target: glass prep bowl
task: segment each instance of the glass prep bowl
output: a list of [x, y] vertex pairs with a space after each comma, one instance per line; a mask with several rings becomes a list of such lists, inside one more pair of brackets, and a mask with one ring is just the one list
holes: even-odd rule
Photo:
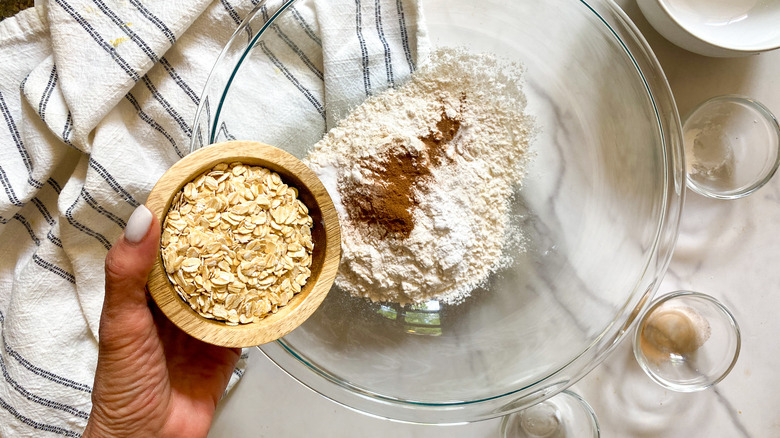
[[[512, 222], [523, 228], [526, 249], [513, 255], [513, 264], [492, 275], [487, 284], [458, 306], [435, 301], [405, 306], [372, 303], [334, 288], [318, 311], [306, 323], [281, 340], [259, 348], [290, 375], [322, 395], [354, 409], [380, 417], [419, 423], [458, 423], [496, 417], [528, 407], [562, 391], [590, 371], [625, 334], [638, 313], [645, 308], [669, 262], [677, 234], [684, 187], [684, 174], [679, 117], [668, 85], [651, 50], [625, 14], [612, 1], [528, 0], [421, 0], [424, 22], [431, 46], [453, 46], [496, 55], [523, 64], [528, 109], [541, 131], [532, 145], [535, 156], [512, 203]], [[325, 90], [271, 97], [269, 90], [286, 90], [296, 78], [280, 64], [275, 48], [311, 46], [316, 41], [317, 23], [306, 22], [304, 13], [314, 7], [310, 0], [262, 0], [244, 21], [222, 53], [209, 78], [195, 122], [192, 148], [236, 138], [260, 141], [281, 147], [302, 158], [326, 131], [327, 104], [310, 112], [297, 110], [311, 97], [323, 102]], [[309, 62], [320, 66], [323, 60], [314, 56]], [[248, 114], [264, 123], [246, 122]], [[325, 80], [338, 72], [324, 72]]]

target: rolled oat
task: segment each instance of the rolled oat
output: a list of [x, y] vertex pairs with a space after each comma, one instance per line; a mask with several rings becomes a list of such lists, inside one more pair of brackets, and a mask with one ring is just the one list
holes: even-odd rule
[[311, 233], [313, 222], [308, 209], [298, 198], [298, 190], [283, 183], [280, 176], [266, 168], [236, 162], [219, 164], [187, 184], [175, 197], [164, 221], [161, 243], [162, 259], [166, 272], [176, 291], [191, 307], [203, 317], [222, 321], [231, 325], [250, 323], [266, 317], [288, 303], [296, 293], [300, 292], [311, 274], [312, 251], [314, 246]]

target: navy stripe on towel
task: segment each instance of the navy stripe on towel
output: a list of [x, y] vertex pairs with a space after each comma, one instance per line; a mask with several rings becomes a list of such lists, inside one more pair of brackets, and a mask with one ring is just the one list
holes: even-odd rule
[[126, 222], [114, 214], [102, 207], [89, 193], [86, 189], [82, 186], [81, 195], [90, 207], [116, 224], [123, 229], [126, 227]]
[[[236, 25], [240, 25], [242, 21], [241, 17], [239, 16], [237, 12], [230, 3], [225, 0], [221, 0], [222, 5], [226, 10], [231, 18], [235, 23]], [[251, 26], [246, 26], [244, 30], [246, 31], [247, 35], [247, 41], [251, 42], [253, 34], [253, 30], [252, 30]]]
[[[236, 137], [231, 134], [228, 130], [225, 121], [223, 121], [220, 126], [219, 132], [222, 133], [227, 140], [236, 140]], [[219, 138], [219, 133], [218, 136]]]
[[20, 207], [24, 205], [19, 199], [16, 194], [11, 185], [7, 175], [1, 165], [0, 168], [0, 184], [2, 184], [8, 198], [12, 204], [12, 205]]
[[130, 4], [131, 4], [139, 10], [139, 12], [160, 30], [167, 38], [171, 44], [175, 43], [176, 38], [174, 34], [161, 20], [145, 7], [141, 1], [137, 0], [130, 0]]
[[184, 92], [192, 101], [196, 106], [199, 105], [200, 100], [198, 96], [195, 92], [178, 74], [173, 67], [165, 57], [161, 57], [159, 60], [159, 64], [164, 68], [169, 75], [174, 81]]
[[262, 6], [261, 4], [260, 10], [262, 13], [263, 18], [264, 20], [264, 24], [268, 22], [270, 18], [267, 8], [265, 4], [263, 4]]
[[89, 159], [89, 166], [94, 170], [108, 183], [111, 188], [133, 207], [137, 207], [140, 205], [116, 180], [103, 166], [98, 163], [91, 157]]
[[405, 20], [405, 16], [403, 4], [403, 0], [397, 0], [396, 2], [398, 17], [399, 15], [399, 26], [401, 34], [402, 39], [402, 43], [404, 50], [407, 62], [409, 66], [411, 72], [414, 72], [416, 68], [415, 63], [412, 56], [410, 48], [408, 32]]
[[38, 113], [42, 120], [45, 121], [45, 113], [46, 107], [54, 89], [56, 85], [58, 78], [56, 68], [56, 64], [52, 68], [48, 82], [38, 107]]
[[[65, 378], [36, 366], [23, 357], [7, 343], [3, 335], [2, 341], [4, 350], [6, 354], [15, 360], [26, 369], [36, 375], [56, 383], [82, 392], [91, 393], [92, 389], [89, 385], [79, 383], [69, 379]], [[4, 325], [5, 319], [4, 314], [0, 310], [0, 326]]]
[[223, 6], [226, 10], [231, 18], [236, 24], [240, 24], [241, 23], [241, 19], [235, 9], [225, 0], [220, 0]]
[[53, 433], [69, 437], [80, 437], [81, 434], [64, 428], [43, 423], [38, 422], [27, 417], [21, 414], [12, 406], [7, 403], [4, 399], [0, 398], [0, 407], [4, 409], [17, 419], [17, 420], [26, 425], [35, 429]]
[[294, 18], [301, 26], [306, 34], [316, 43], [320, 46], [322, 46], [322, 42], [318, 35], [314, 31], [311, 26], [307, 23], [303, 17], [297, 9], [293, 6], [291, 9], [292, 14]]
[[363, 82], [366, 96], [371, 96], [371, 85], [369, 71], [369, 61], [366, 43], [362, 31], [362, 13], [360, 0], [355, 0], [356, 8], [356, 31], [361, 51], [361, 56], [363, 75]]
[[71, 141], [70, 137], [72, 133], [73, 125], [72, 115], [71, 115], [70, 110], [67, 115], [66, 122], [63, 128], [62, 137], [63, 141], [69, 146], [74, 147]]
[[27, 182], [36, 189], [40, 189], [43, 185], [43, 183], [34, 179], [32, 175], [33, 168], [31, 159], [27, 151], [24, 146], [21, 136], [13, 119], [10, 111], [1, 92], [0, 93], [0, 112], [2, 112], [8, 128], [13, 138], [17, 148], [22, 158], [22, 160], [28, 172], [29, 176]]
[[124, 96], [134, 107], [139, 117], [151, 127], [165, 137], [172, 146], [179, 157], [183, 157], [184, 153], [179, 148], [174, 138], [158, 123], [150, 116], [144, 112], [135, 97], [130, 92]]
[[55, 245], [61, 248], [63, 248], [62, 242], [58, 237], [53, 235], [52, 230], [50, 230], [47, 234], [47, 239]]
[[158, 56], [150, 46], [137, 34], [112, 10], [101, 0], [92, 0], [95, 5], [138, 46], [147, 56], [153, 63], [159, 63], [174, 81], [197, 106], [198, 98], [194, 92], [183, 80], [167, 60]]
[[111, 247], [111, 243], [106, 237], [83, 224], [75, 220], [73, 215], [73, 211], [78, 203], [78, 199], [65, 211], [65, 216], [67, 220], [73, 227], [87, 235], [94, 238], [100, 242], [104, 247], [108, 251]]
[[268, 48], [264, 41], [262, 41], [258, 44], [261, 49], [269, 58], [276, 67], [284, 74], [287, 79], [291, 81], [306, 98], [315, 108], [325, 120], [325, 110], [323, 106], [311, 92], [299, 82], [297, 78], [290, 72]]
[[35, 234], [29, 221], [24, 217], [17, 213], [12, 217], [23, 225], [27, 231], [30, 237], [36, 245], [36, 246], [40, 246], [41, 242], [39, 238]]
[[113, 46], [99, 35], [97, 31], [69, 4], [64, 0], [53, 0], [62, 8], [87, 32], [98, 45], [106, 51], [122, 70], [126, 72], [130, 78], [137, 82], [140, 78], [140, 75], [121, 56]]
[[95, 5], [116, 25], [129, 37], [131, 41], [135, 42], [138, 47], [154, 62], [156, 62], [158, 58], [154, 52], [136, 33], [131, 30], [123, 20], [101, 0], [92, 0]]
[[30, 401], [43, 406], [65, 412], [73, 415], [79, 418], [87, 419], [89, 418], [89, 414], [74, 407], [38, 396], [25, 389], [22, 385], [10, 376], [1, 354], [0, 356], [0, 371], [8, 384], [18, 393]]
[[380, 0], [375, 0], [375, 17], [378, 35], [383, 46], [384, 52], [387, 81], [388, 85], [392, 88], [395, 87], [390, 48], [384, 33], [381, 12]]
[[275, 32], [286, 44], [293, 52], [295, 52], [302, 61], [320, 80], [324, 80], [324, 76], [322, 72], [317, 67], [299, 47], [282, 31], [278, 25], [274, 24], [271, 26]]
[[70, 283], [75, 285], [75, 278], [72, 274], [57, 266], [41, 258], [37, 254], [33, 254], [33, 260], [36, 265], [64, 279]]
[[158, 91], [148, 76], [144, 76], [142, 80], [153, 96], [173, 119], [175, 120], [187, 137], [191, 137], [192, 133], [192, 129], [189, 127], [184, 119], [173, 107]]
[[47, 183], [54, 189], [57, 194], [60, 194], [62, 190], [61, 186], [55, 180], [51, 178], [49, 178], [48, 180], [47, 178]]
[[36, 207], [49, 225], [54, 225], [56, 222], [46, 207], [37, 197], [32, 197], [31, 201]]

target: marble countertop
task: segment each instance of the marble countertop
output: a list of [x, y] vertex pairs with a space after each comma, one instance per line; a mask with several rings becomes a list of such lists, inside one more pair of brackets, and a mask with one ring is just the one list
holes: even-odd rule
[[[759, 437], [780, 436], [780, 374], [774, 370], [780, 358], [780, 321], [776, 309], [780, 308], [780, 236], [776, 228], [780, 221], [780, 177], [775, 177], [764, 187], [747, 198], [731, 201], [712, 200], [688, 191], [677, 246], [668, 271], [658, 291], [659, 295], [680, 289], [694, 290], [714, 296], [730, 308], [739, 322], [742, 332], [742, 353], [736, 366], [721, 384], [703, 392], [683, 394], [665, 390], [654, 383], [644, 374], [634, 360], [629, 339], [625, 339], [607, 359], [572, 388], [591, 404], [599, 420], [603, 437]], [[210, 436], [296, 437], [300, 436], [337, 437], [498, 437], [500, 419], [456, 426], [428, 426], [403, 424], [375, 418], [352, 411], [325, 399], [299, 384], [270, 362], [258, 349], [250, 352], [250, 363], [243, 380], [221, 404]], [[616, 0], [648, 40], [666, 73], [682, 115], [712, 96], [733, 93], [747, 95], [760, 101], [776, 114], [780, 114], [780, 50], [746, 58], [708, 58], [690, 53], [671, 44], [653, 30], [641, 14], [635, 0]]]

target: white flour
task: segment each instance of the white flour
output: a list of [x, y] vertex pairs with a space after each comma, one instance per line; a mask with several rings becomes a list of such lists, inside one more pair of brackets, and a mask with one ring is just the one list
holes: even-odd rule
[[[508, 211], [512, 191], [520, 183], [528, 157], [526, 153], [533, 130], [532, 120], [524, 114], [525, 98], [520, 85], [520, 66], [501, 63], [491, 56], [471, 54], [459, 49], [440, 49], [401, 87], [368, 99], [322, 139], [305, 160], [323, 181], [338, 207], [342, 228], [342, 261], [336, 281], [338, 286], [357, 296], [403, 304], [420, 302], [434, 298], [446, 303], [458, 303], [508, 259], [501, 251], [510, 237]], [[407, 237], [392, 235], [350, 218], [340, 188], [343, 183], [365, 184], [368, 173], [358, 160], [377, 156], [392, 149], [424, 151], [426, 146], [420, 139], [434, 131], [444, 114], [461, 122], [456, 135], [446, 146], [446, 159], [439, 165], [430, 167], [431, 178], [414, 194], [419, 203], [413, 211], [414, 227]]]

